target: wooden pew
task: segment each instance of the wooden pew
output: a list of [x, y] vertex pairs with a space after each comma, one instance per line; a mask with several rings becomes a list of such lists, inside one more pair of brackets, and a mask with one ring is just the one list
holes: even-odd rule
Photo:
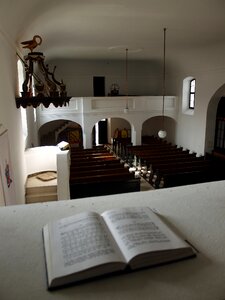
[[101, 171], [97, 173], [94, 172], [81, 174], [82, 175], [76, 174], [71, 174], [70, 181], [71, 183], [75, 183], [82, 182], [80, 183], [97, 182], [101, 182], [119, 180], [119, 181], [122, 179], [133, 179], [134, 177], [134, 175], [128, 172], [121, 172], [121, 170], [109, 170], [106, 172], [101, 172]]
[[70, 166], [70, 171], [73, 172], [79, 172], [85, 170], [98, 170], [105, 169], [120, 168], [122, 167], [123, 169], [123, 165], [122, 165], [119, 160], [111, 160], [113, 161], [108, 161], [108, 164], [106, 161], [102, 161], [95, 163], [92, 162], [91, 164], [86, 163], [82, 165], [81, 164], [76, 165], [74, 164]]
[[153, 176], [152, 183], [155, 188], [158, 188], [163, 178], [163, 187], [170, 187], [189, 184], [204, 182], [211, 181], [217, 176], [213, 175], [217, 173], [217, 168], [213, 163], [201, 161], [203, 162], [198, 164], [186, 164], [178, 166], [174, 166], [170, 168], [167, 165], [167, 168], [162, 168], [158, 169]]
[[71, 159], [71, 164], [76, 164], [84, 162], [85, 164], [85, 162], [90, 163], [88, 164], [94, 163], [98, 161], [105, 161], [105, 162], [107, 161], [116, 160], [117, 158], [113, 156], [107, 155], [103, 155], [99, 156], [95, 156], [90, 158], [91, 157], [75, 158], [76, 159], [72, 158]]
[[135, 156], [133, 155], [135, 155], [138, 157], [152, 157], [157, 156], [161, 157], [167, 155], [185, 154], [189, 154], [189, 150], [183, 150], [182, 148], [178, 148], [172, 147], [174, 148], [152, 149], [151, 150], [147, 149], [141, 150], [141, 149], [129, 155]]
[[164, 140], [163, 141], [153, 136], [145, 136], [142, 140], [142, 145], [134, 146], [126, 148], [131, 155], [136, 155], [138, 159], [149, 167], [151, 166], [153, 177], [151, 175], [149, 182], [153, 184], [156, 188], [159, 187], [160, 182], [165, 187], [175, 186], [200, 182], [225, 179], [225, 173], [223, 164], [216, 164], [208, 159], [204, 156], [200, 157], [196, 157], [196, 153], [189, 153], [189, 150], [184, 150], [173, 145]]
[[153, 169], [157, 169], [161, 171], [162, 173], [166, 170], [175, 170], [182, 168], [180, 169], [184, 169], [188, 167], [198, 167], [207, 166], [207, 167], [211, 165], [211, 162], [206, 160], [201, 160], [203, 159], [198, 160], [197, 158], [195, 159], [189, 159], [191, 160], [186, 159], [181, 161], [174, 159], [175, 160], [161, 162], [155, 163], [152, 164]]
[[194, 157], [197, 155], [193, 154], [189, 154], [188, 152], [184, 151], [169, 151], [171, 152], [165, 151], [167, 152], [161, 152], [147, 153], [143, 153], [136, 157], [142, 158], [140, 159], [144, 160], [142, 159], [148, 159], [150, 162], [151, 158], [153, 161], [154, 159], [157, 160], [168, 158], [183, 157]]
[[78, 151], [72, 151], [71, 154], [72, 157], [89, 156], [97, 155], [105, 153], [110, 153], [110, 151], [108, 149], [104, 148], [102, 149], [98, 149], [94, 150], [88, 149], [87, 150], [89, 151], [85, 151], [86, 149], [84, 150]]
[[137, 155], [141, 150], [141, 152], [152, 151], [163, 151], [170, 150], [168, 151], [175, 149], [180, 149], [182, 148], [178, 148], [176, 145], [164, 144], [166, 145], [161, 144], [163, 145], [150, 145], [152, 146], [147, 145], [143, 146], [144, 145], [133, 146], [127, 147], [126, 152], [129, 154], [135, 154]]
[[108, 151], [106, 152], [98, 152], [87, 154], [71, 155], [71, 159], [91, 159], [97, 157], [95, 158], [99, 157], [114, 156], [114, 154], [110, 153]]
[[81, 171], [77, 172], [72, 169], [70, 173], [70, 180], [73, 181], [82, 180], [82, 179], [86, 180], [86, 178], [93, 178], [94, 180], [99, 176], [107, 177], [108, 175], [112, 175], [116, 174], [121, 177], [122, 176], [128, 174], [130, 178], [130, 174], [129, 171], [121, 166], [117, 166], [119, 167], [110, 168], [106, 168], [100, 169], [99, 168], [95, 169], [90, 169], [88, 168], [84, 170], [79, 170]]
[[195, 157], [197, 156], [190, 154], [191, 155], [179, 154], [177, 155], [173, 155], [158, 157], [151, 158], [145, 157], [141, 158], [141, 162], [142, 162], [148, 165], [148, 166], [152, 165], [153, 166], [159, 164], [174, 162], [178, 162], [193, 161], [200, 161], [204, 160], [204, 157]]
[[114, 164], [119, 162], [119, 161], [115, 156], [114, 158], [110, 158], [109, 160], [109, 158], [102, 160], [104, 159], [96, 159], [91, 161], [91, 162], [88, 160], [82, 160], [82, 161], [80, 160], [74, 161], [72, 162], [71, 160], [71, 164], [70, 168], [77, 167], [83, 167], [93, 165], [109, 165]]
[[190, 184], [202, 183], [205, 182], [221, 180], [221, 177], [216, 175], [215, 169], [213, 168], [206, 167], [204, 168], [205, 167], [201, 168], [192, 169], [180, 172], [178, 171], [174, 173], [166, 173], [163, 175], [164, 181], [164, 187], [172, 187]]
[[125, 173], [121, 174], [121, 172], [116, 172], [112, 174], [108, 173], [99, 175], [94, 175], [77, 178], [71, 178], [70, 183], [70, 194], [72, 199], [96, 196], [113, 194], [140, 191], [140, 179], [135, 179], [133, 174], [129, 173]]
[[119, 159], [115, 155], [111, 153], [110, 149], [102, 148], [104, 149], [92, 149], [94, 150], [89, 149], [86, 151], [75, 151], [71, 155], [70, 178], [70, 193], [72, 199], [83, 197], [87, 197], [120, 193], [138, 191], [140, 191], [140, 179], [135, 179], [133, 174], [129, 173], [128, 169], [124, 168], [123, 164], [121, 164]]

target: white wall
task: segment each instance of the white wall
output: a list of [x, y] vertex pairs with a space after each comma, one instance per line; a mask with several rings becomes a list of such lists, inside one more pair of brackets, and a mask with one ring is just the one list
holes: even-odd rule
[[[204, 49], [198, 49], [198, 51], [185, 53], [177, 57], [178, 66], [182, 66], [179, 71], [174, 73], [174, 82], [177, 90], [176, 93], [179, 99], [179, 110], [176, 143], [200, 154], [204, 154], [205, 151], [212, 150], [214, 142], [214, 134], [206, 135], [208, 105], [216, 92], [225, 82], [225, 45], [221, 44], [220, 47], [212, 45]], [[183, 79], [188, 76], [193, 76], [196, 80], [196, 104], [193, 116], [182, 113], [182, 89]], [[215, 122], [215, 119], [210, 121], [212, 127]], [[216, 110], [218, 106], [214, 105], [213, 109]], [[210, 129], [207, 131], [211, 132]]]
[[24, 182], [25, 184], [25, 172], [24, 147], [24, 143], [22, 131], [21, 117], [20, 110], [16, 108], [15, 100], [16, 88], [17, 71], [16, 56], [16, 48], [13, 42], [0, 31], [0, 55], [1, 59], [0, 82], [0, 121], [3, 125], [8, 131], [10, 153], [14, 177], [15, 189], [16, 193], [16, 203], [24, 203], [25, 199]]
[[[120, 88], [120, 95], [126, 95], [125, 68], [125, 61], [123, 60], [95, 61], [89, 60], [85, 61], [67, 60], [48, 61], [50, 67], [57, 66], [56, 73], [56, 78], [63, 78], [63, 79], [67, 86], [68, 96], [79, 97], [93, 96], [93, 76], [105, 76], [105, 95], [107, 96], [110, 91], [110, 88], [113, 83], [117, 83]], [[128, 64], [128, 68], [129, 72], [128, 77], [128, 89], [129, 95], [162, 95], [162, 63], [154, 61], [141, 61], [135, 62], [131, 60]]]
[[[96, 123], [104, 118], [109, 119], [117, 118], [119, 121], [117, 128], [121, 126], [123, 121], [123, 127], [125, 127], [129, 124], [131, 131], [131, 140], [134, 145], [142, 143], [141, 142], [142, 125], [144, 121], [156, 116], [161, 116], [162, 110], [163, 96], [133, 96], [131, 97], [81, 97], [77, 98], [75, 97], [71, 98], [69, 107], [57, 108], [53, 106], [45, 109], [38, 109], [38, 123], [42, 125], [50, 121], [61, 119], [61, 118], [79, 123], [79, 121], [82, 117], [80, 124], [83, 130], [83, 145], [86, 149], [92, 147], [92, 130]], [[177, 115], [177, 98], [172, 96], [166, 97], [165, 98], [165, 116], [172, 118], [176, 121]], [[169, 128], [168, 133], [170, 132], [169, 138], [174, 141], [174, 137], [175, 135], [170, 122], [166, 122], [165, 125], [168, 124]], [[124, 114], [124, 108], [127, 101], [128, 102], [129, 112]], [[157, 123], [153, 123], [159, 126], [155, 129], [156, 135], [161, 128], [161, 124]], [[112, 128], [116, 126], [115, 123], [110, 125]]]
[[30, 148], [25, 151], [26, 165], [26, 176], [27, 176], [34, 173], [45, 171], [57, 171], [57, 153], [61, 150], [56, 146], [45, 146], [43, 147], [38, 147]]

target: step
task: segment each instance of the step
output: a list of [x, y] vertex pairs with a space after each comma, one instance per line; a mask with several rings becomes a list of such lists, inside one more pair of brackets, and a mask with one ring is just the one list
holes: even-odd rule
[[37, 176], [39, 174], [35, 174], [28, 176], [26, 183], [26, 193], [27, 195], [31, 194], [48, 193], [57, 193], [57, 178], [51, 180], [45, 181], [38, 179]]
[[57, 185], [46, 185], [44, 186], [34, 186], [26, 187], [26, 194], [29, 195], [39, 194], [52, 193], [57, 193]]
[[36, 203], [52, 201], [56, 201], [58, 200], [57, 198], [57, 194], [55, 193], [39, 193], [41, 194], [30, 195], [26, 195], [26, 204]]

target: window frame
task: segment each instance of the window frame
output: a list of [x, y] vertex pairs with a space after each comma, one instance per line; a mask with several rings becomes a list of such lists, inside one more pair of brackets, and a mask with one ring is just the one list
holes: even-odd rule
[[[194, 110], [195, 106], [195, 102], [196, 88], [196, 80], [197, 79], [193, 78], [190, 80], [189, 91], [189, 109]], [[194, 86], [193, 84], [194, 82]]]

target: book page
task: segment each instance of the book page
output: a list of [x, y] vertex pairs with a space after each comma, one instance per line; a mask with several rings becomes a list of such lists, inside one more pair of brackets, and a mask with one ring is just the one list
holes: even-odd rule
[[111, 210], [103, 213], [102, 215], [105, 221], [106, 222], [125, 257], [126, 257], [127, 263], [134, 257], [139, 254], [148, 253], [146, 252], [153, 251], [151, 252], [157, 251], [187, 247], [186, 243], [171, 231], [150, 208], [146, 207], [133, 207], [129, 208], [124, 208]]
[[58, 277], [74, 273], [106, 263], [111, 262], [118, 262], [121, 257], [114, 247], [113, 243], [108, 236], [106, 227], [102, 223], [101, 217], [97, 213], [93, 213], [83, 213], [57, 221], [48, 225], [49, 231], [49, 253], [51, 253], [51, 257], [50, 257], [52, 274], [50, 274], [50, 277]]

